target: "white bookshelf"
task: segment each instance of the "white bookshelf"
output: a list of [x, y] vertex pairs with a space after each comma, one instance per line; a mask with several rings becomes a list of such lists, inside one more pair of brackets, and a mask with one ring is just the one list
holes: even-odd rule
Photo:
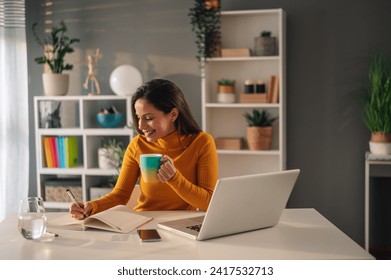
[[[90, 200], [90, 188], [95, 187], [117, 173], [116, 169], [102, 169], [98, 167], [98, 156], [97, 151], [102, 143], [102, 138], [114, 138], [122, 142], [125, 149], [133, 136], [133, 130], [128, 126], [132, 123], [131, 112], [131, 97], [111, 95], [85, 96], [70, 95], [66, 96], [38, 96], [34, 97], [34, 107], [36, 150], [37, 182], [37, 194], [44, 198], [45, 203], [45, 207], [62, 209], [69, 208], [71, 202], [64, 202], [45, 201], [45, 185], [45, 181], [61, 178], [69, 178], [81, 180], [82, 194], [82, 201]], [[43, 136], [76, 136], [78, 139], [78, 166], [67, 168], [48, 168], [46, 164], [43, 143]], [[40, 109], [43, 102], [53, 102], [61, 102], [60, 114], [61, 120], [61, 128], [47, 128], [40, 126]], [[118, 111], [124, 114], [123, 124], [118, 128], [104, 128], [100, 127], [96, 120], [96, 115], [101, 108], [115, 106]]]
[[[247, 48], [254, 49], [254, 38], [260, 36], [262, 31], [271, 31], [273, 36], [277, 37], [278, 50], [277, 55], [271, 56], [227, 57], [218, 57], [207, 59], [201, 72], [202, 87], [202, 128], [216, 138], [221, 137], [242, 137], [246, 143], [246, 122], [243, 114], [253, 109], [266, 110], [273, 116], [279, 117], [273, 124], [273, 138], [271, 151], [251, 151], [246, 148], [241, 150], [218, 150], [219, 160], [219, 176], [222, 177], [284, 170], [286, 166], [286, 78], [285, 37], [285, 12], [281, 9], [272, 9], [270, 10], [221, 11], [221, 34], [222, 48]], [[279, 103], [239, 103], [239, 94], [244, 92], [244, 81], [248, 79], [255, 80], [263, 80], [267, 86], [271, 75], [279, 76]], [[234, 79], [236, 83], [236, 102], [227, 104], [217, 102], [217, 83], [218, 79]]]

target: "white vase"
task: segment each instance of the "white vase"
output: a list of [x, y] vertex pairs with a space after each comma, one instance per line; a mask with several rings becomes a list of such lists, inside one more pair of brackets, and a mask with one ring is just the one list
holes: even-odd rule
[[373, 154], [380, 155], [384, 155], [391, 154], [391, 143], [381, 143], [369, 141], [369, 148], [371, 153]]
[[99, 168], [104, 169], [108, 169], [117, 168], [119, 165], [119, 156], [117, 151], [117, 154], [113, 148], [99, 148], [98, 151], [98, 164]]
[[235, 101], [235, 94], [233, 93], [223, 93], [221, 92], [217, 94], [217, 101], [220, 103], [234, 103]]
[[45, 73], [43, 73], [43, 82], [44, 94], [50, 96], [65, 95], [68, 93], [69, 85], [69, 74], [46, 73]]

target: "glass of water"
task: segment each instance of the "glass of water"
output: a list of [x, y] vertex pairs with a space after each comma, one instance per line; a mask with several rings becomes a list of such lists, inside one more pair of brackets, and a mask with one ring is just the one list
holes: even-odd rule
[[20, 232], [25, 239], [32, 240], [41, 238], [46, 231], [47, 221], [45, 210], [42, 198], [38, 197], [27, 197], [20, 201], [18, 217], [18, 228]]

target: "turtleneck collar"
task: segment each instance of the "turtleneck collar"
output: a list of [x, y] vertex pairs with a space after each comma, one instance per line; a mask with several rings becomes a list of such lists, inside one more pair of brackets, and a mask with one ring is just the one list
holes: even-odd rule
[[184, 148], [188, 147], [191, 142], [192, 136], [193, 135], [180, 135], [178, 130], [176, 130], [164, 137], [160, 138], [156, 141], [155, 142], [156, 145], [162, 148], [167, 149]]

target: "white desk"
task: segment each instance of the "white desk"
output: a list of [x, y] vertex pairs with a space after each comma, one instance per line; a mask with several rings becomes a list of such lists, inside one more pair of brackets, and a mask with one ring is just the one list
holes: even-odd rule
[[[271, 260], [284, 259], [373, 259], [373, 257], [314, 209], [285, 209], [279, 224], [275, 227], [204, 241], [195, 241], [158, 228], [162, 238], [162, 242], [141, 243], [135, 232], [128, 234], [119, 234], [95, 230], [80, 231], [58, 230], [59, 236], [50, 241], [34, 241], [24, 240], [18, 231], [16, 215], [8, 216], [0, 225], [0, 259], [37, 259], [41, 260], [52, 259], [123, 259], [160, 260], [164, 259], [171, 260], [210, 260], [217, 259], [222, 260], [267, 259]], [[143, 214], [151, 216], [155, 219], [143, 227], [155, 229], [157, 222], [196, 214], [192, 212], [176, 211], [164, 212], [143, 212]], [[65, 213], [48, 213], [49, 219]]]

